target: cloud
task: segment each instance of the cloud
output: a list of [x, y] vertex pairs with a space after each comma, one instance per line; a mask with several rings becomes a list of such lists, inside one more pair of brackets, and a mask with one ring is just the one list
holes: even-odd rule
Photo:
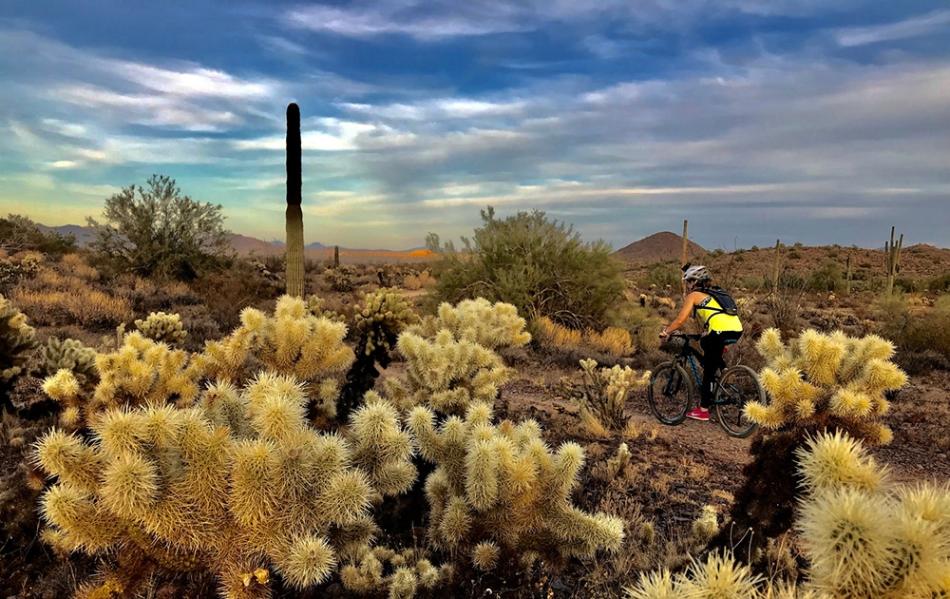
[[835, 33], [836, 40], [841, 46], [852, 47], [930, 35], [941, 31], [945, 32], [950, 23], [950, 10], [938, 10], [926, 14], [887, 24], [863, 27], [852, 27], [839, 29]]

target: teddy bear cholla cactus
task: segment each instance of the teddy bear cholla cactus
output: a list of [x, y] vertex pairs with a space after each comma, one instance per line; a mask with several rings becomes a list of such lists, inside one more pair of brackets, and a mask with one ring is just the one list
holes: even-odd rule
[[643, 388], [649, 383], [650, 371], [639, 373], [629, 367], [616, 365], [609, 368], [605, 367], [599, 368], [597, 362], [591, 359], [584, 359], [580, 361], [582, 379], [580, 387], [572, 390], [571, 395], [581, 404], [582, 418], [593, 417], [608, 428], [614, 430], [622, 429], [626, 423], [625, 410], [627, 398], [632, 391]]
[[[107, 412], [92, 425], [93, 444], [54, 430], [38, 443], [36, 462], [59, 481], [42, 497], [42, 515], [51, 528], [45, 537], [61, 549], [103, 555], [118, 547], [137, 548], [155, 561], [173, 567], [177, 562], [217, 572], [224, 596], [254, 596], [257, 587], [263, 595], [270, 570], [278, 572], [287, 585], [300, 589], [324, 582], [344, 560], [358, 558], [377, 530], [368, 512], [372, 499], [407, 486], [406, 475], [396, 481], [392, 471], [411, 472], [406, 449], [410, 444], [390, 409], [368, 405], [360, 423], [350, 431], [351, 443], [337, 435], [320, 434], [306, 425], [304, 390], [290, 377], [262, 373], [239, 394], [228, 382], [213, 387], [190, 409], [167, 405]], [[353, 463], [378, 466], [368, 474]], [[364, 437], [379, 433], [387, 442]], [[386, 483], [374, 489], [373, 479]]]
[[463, 300], [454, 306], [446, 302], [441, 304], [438, 309], [437, 317], [428, 319], [411, 331], [424, 337], [435, 337], [440, 330], [449, 330], [455, 339], [469, 341], [493, 350], [505, 347], [519, 347], [531, 342], [531, 336], [525, 329], [527, 321], [518, 315], [516, 307], [510, 304], [499, 302], [493, 304], [482, 297], [470, 300]]
[[13, 408], [7, 396], [7, 389], [13, 384], [14, 380], [26, 372], [32, 351], [35, 347], [35, 330], [29, 326], [25, 315], [14, 307], [6, 298], [0, 295], [0, 412], [4, 407]]
[[891, 430], [875, 420], [887, 413], [889, 406], [885, 394], [906, 385], [907, 377], [890, 359], [894, 353], [893, 344], [875, 335], [855, 339], [840, 332], [824, 334], [814, 330], [806, 330], [793, 343], [783, 344], [778, 329], [768, 329], [762, 335], [756, 347], [769, 363], [760, 376], [763, 386], [770, 396], [770, 403], [749, 402], [744, 411], [748, 418], [770, 429], [778, 429], [791, 424], [819, 423], [831, 417], [857, 435], [878, 444], [887, 444], [892, 437]]
[[366, 392], [372, 389], [379, 374], [378, 365], [384, 368], [388, 366], [399, 334], [410, 325], [419, 320], [409, 304], [401, 295], [390, 289], [381, 289], [365, 295], [354, 317], [354, 330], [357, 340], [355, 361], [347, 373], [345, 382], [337, 403], [337, 414], [342, 420], [362, 400]]
[[266, 369], [282, 374], [291, 375], [307, 386], [307, 395], [316, 399], [320, 409], [330, 417], [334, 417], [340, 380], [354, 359], [353, 351], [342, 342], [347, 333], [345, 324], [311, 314], [303, 299], [285, 295], [278, 299], [273, 316], [269, 316], [254, 308], [245, 308], [241, 314], [241, 325], [226, 338], [208, 343], [200, 360], [207, 367], [209, 377], [240, 383], [251, 358], [259, 361]]
[[606, 515], [586, 513], [571, 504], [570, 495], [584, 460], [583, 449], [575, 443], [563, 444], [553, 455], [541, 438], [537, 423], [530, 420], [516, 425], [508, 421], [493, 426], [491, 406], [481, 402], [470, 404], [464, 419], [453, 415], [436, 428], [434, 412], [422, 406], [412, 409], [408, 423], [423, 458], [438, 465], [426, 480], [425, 487], [430, 507], [429, 540], [436, 546], [469, 557], [476, 567], [488, 570], [500, 563], [503, 557], [533, 552], [549, 556], [590, 556], [600, 549], [616, 550], [624, 538], [623, 521]]
[[468, 340], [456, 340], [450, 331], [442, 329], [431, 341], [411, 332], [404, 333], [398, 338], [397, 347], [406, 362], [405, 376], [387, 379], [385, 385], [387, 396], [404, 410], [416, 405], [424, 404], [442, 413], [463, 414], [472, 402], [494, 402], [500, 387], [510, 378], [510, 369], [504, 366], [500, 357], [489, 349]]
[[44, 380], [43, 389], [48, 396], [61, 404], [63, 409], [60, 416], [61, 426], [75, 428], [89, 422], [93, 415], [113, 407], [146, 405], [159, 405], [172, 401], [188, 403], [196, 399], [199, 393], [199, 382], [204, 374], [204, 363], [183, 350], [173, 350], [165, 344], [148, 339], [137, 331], [123, 336], [123, 344], [114, 352], [96, 355], [95, 361], [99, 379], [90, 398], [86, 397], [85, 389], [72, 370], [62, 369]]
[[135, 320], [135, 328], [146, 337], [155, 341], [166, 343], [173, 346], [181, 344], [188, 335], [183, 326], [179, 315], [162, 312], [153, 312], [148, 315], [146, 319], [139, 319]]
[[51, 376], [63, 368], [91, 380], [96, 374], [95, 365], [96, 351], [92, 348], [85, 346], [81, 341], [74, 339], [62, 339], [51, 337], [37, 349], [34, 358], [35, 363], [31, 371], [34, 376], [43, 377]]
[[[436, 568], [427, 558], [424, 551], [409, 549], [398, 552], [386, 547], [364, 547], [358, 559], [340, 568], [340, 581], [346, 589], [355, 593], [366, 594], [388, 589], [390, 599], [410, 599], [421, 589], [431, 589], [452, 578], [452, 567], [447, 565]], [[392, 574], [386, 575], [387, 569]]]
[[668, 597], [738, 597], [753, 599], [905, 599], [945, 597], [950, 593], [950, 487], [924, 483], [896, 488], [887, 484], [887, 472], [866, 455], [862, 443], [839, 431], [812, 437], [797, 453], [801, 481], [808, 491], [800, 507], [797, 525], [804, 555], [810, 565], [803, 586], [763, 583], [729, 557], [712, 556], [703, 569], [711, 572], [710, 565], [715, 563], [716, 577], [700, 576], [696, 564], [686, 576], [673, 576], [663, 571], [642, 576], [638, 585], [628, 590], [628, 599], [660, 599]]

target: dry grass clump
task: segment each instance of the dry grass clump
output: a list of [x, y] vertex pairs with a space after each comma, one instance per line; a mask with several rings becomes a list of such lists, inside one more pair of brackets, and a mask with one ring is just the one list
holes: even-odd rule
[[616, 358], [621, 358], [632, 354], [636, 348], [632, 336], [628, 330], [617, 327], [608, 327], [599, 332], [592, 329], [587, 329], [583, 331], [572, 329], [559, 324], [546, 317], [541, 317], [533, 320], [533, 327], [536, 336], [541, 346], [550, 349], [564, 351], [576, 351], [581, 352], [590, 350]]
[[46, 325], [56, 325], [77, 323], [85, 327], [96, 328], [110, 327], [131, 319], [132, 312], [128, 303], [121, 299], [91, 288], [84, 287], [73, 291], [52, 291], [44, 292], [16, 290], [13, 295], [14, 300], [28, 312], [36, 323]]
[[426, 289], [434, 287], [437, 282], [427, 269], [416, 274], [410, 273], [404, 277], [402, 285], [405, 289], [413, 291], [421, 289]]

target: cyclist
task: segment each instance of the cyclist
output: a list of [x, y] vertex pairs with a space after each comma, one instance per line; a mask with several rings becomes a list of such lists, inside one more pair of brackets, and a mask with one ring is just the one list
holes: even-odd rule
[[712, 277], [705, 266], [688, 264], [683, 267], [683, 278], [688, 292], [685, 298], [683, 307], [677, 317], [661, 331], [660, 337], [665, 338], [678, 329], [688, 320], [691, 314], [695, 315], [702, 328], [703, 332], [700, 342], [703, 352], [702, 364], [703, 375], [700, 406], [692, 409], [686, 416], [690, 418], [703, 421], [709, 421], [709, 411], [715, 392], [717, 371], [725, 367], [723, 356], [725, 346], [736, 342], [742, 336], [742, 324], [737, 314], [735, 302], [723, 289], [712, 285]]

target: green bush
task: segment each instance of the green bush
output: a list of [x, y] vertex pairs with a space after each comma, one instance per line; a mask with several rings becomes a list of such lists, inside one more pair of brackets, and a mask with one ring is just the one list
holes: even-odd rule
[[655, 285], [658, 287], [664, 287], [668, 285], [678, 287], [680, 284], [681, 270], [673, 263], [659, 263], [651, 266], [647, 272], [646, 281], [647, 285]]
[[558, 323], [576, 328], [600, 326], [604, 324], [608, 310], [623, 299], [623, 282], [620, 265], [610, 257], [611, 249], [603, 242], [584, 243], [571, 227], [550, 219], [542, 211], [524, 212], [502, 219], [497, 218], [490, 207], [481, 213], [483, 226], [475, 230], [473, 239], [463, 238], [464, 251], [456, 252], [448, 245], [438, 269], [438, 283], [434, 291], [438, 300], [452, 303], [481, 296], [493, 302], [501, 301], [515, 305], [520, 314], [531, 319], [545, 315]]
[[0, 218], [0, 247], [11, 252], [26, 250], [38, 251], [57, 257], [76, 250], [74, 237], [61, 235], [54, 232], [44, 232], [30, 218], [20, 215], [11, 214], [6, 218]]
[[910, 310], [905, 296], [898, 294], [890, 296], [883, 296], [876, 301], [873, 307], [880, 334], [894, 342], [901, 353], [920, 352], [936, 352], [950, 359], [950, 295], [944, 295], [938, 298], [934, 307], [919, 314], [913, 314]]
[[230, 254], [228, 233], [223, 226], [224, 217], [221, 206], [196, 201], [181, 192], [174, 180], [166, 176], [154, 175], [148, 179], [145, 187], [132, 185], [107, 199], [103, 215], [106, 222], [100, 223], [90, 218], [88, 223], [96, 229], [97, 238], [93, 245], [100, 263], [120, 272], [131, 272], [144, 276], [153, 275], [186, 279], [196, 278], [198, 274]]
[[835, 261], [826, 261], [820, 268], [812, 272], [808, 280], [808, 286], [809, 290], [823, 292], [830, 291], [832, 292], [844, 288], [844, 276], [841, 268]]

